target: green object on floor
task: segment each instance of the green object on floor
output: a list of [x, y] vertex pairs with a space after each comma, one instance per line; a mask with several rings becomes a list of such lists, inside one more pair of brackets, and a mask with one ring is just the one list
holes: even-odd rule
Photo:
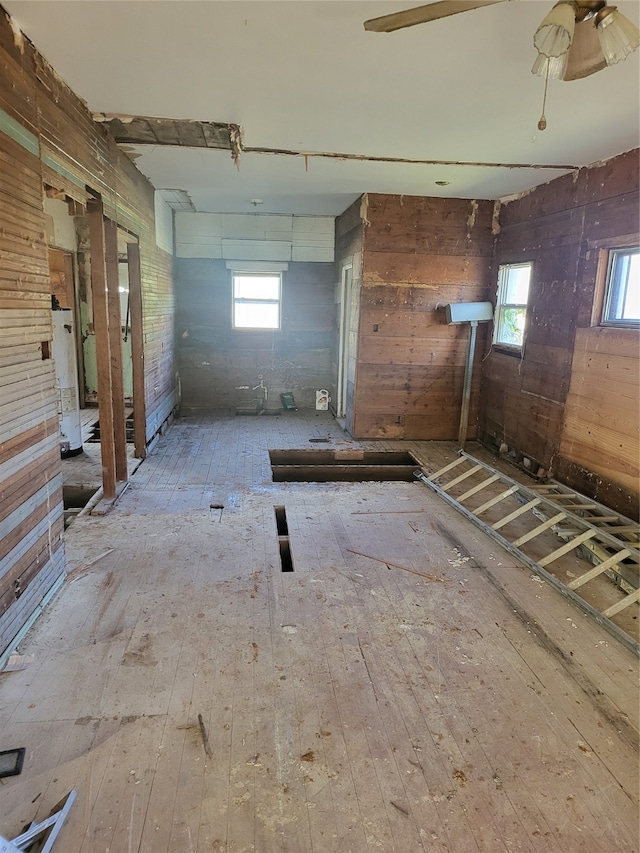
[[285, 410], [297, 411], [297, 405], [296, 407], [294, 396], [292, 392], [285, 392], [280, 394], [280, 398], [282, 406]]

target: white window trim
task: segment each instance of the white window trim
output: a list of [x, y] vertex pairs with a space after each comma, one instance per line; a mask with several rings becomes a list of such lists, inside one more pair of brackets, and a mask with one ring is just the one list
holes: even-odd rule
[[498, 274], [498, 282], [493, 327], [492, 343], [495, 347], [502, 348], [518, 353], [522, 352], [525, 342], [526, 326], [523, 335], [523, 339], [521, 344], [515, 344], [503, 341], [498, 338], [499, 331], [502, 327], [502, 314], [505, 309], [521, 308], [525, 308], [525, 324], [526, 322], [526, 313], [529, 307], [529, 299], [524, 303], [509, 303], [503, 302], [503, 294], [506, 288], [508, 280], [508, 276], [505, 271], [516, 268], [523, 267], [529, 267], [532, 274], [533, 268], [533, 262], [529, 261], [521, 261], [523, 262], [504, 263], [499, 265]]
[[[265, 332], [281, 331], [282, 325], [282, 267], [288, 269], [288, 264], [277, 264], [267, 263], [263, 264], [250, 262], [245, 262], [236, 268], [232, 268], [227, 265], [231, 270], [231, 305], [232, 309], [231, 326], [234, 331]], [[278, 295], [277, 299], [248, 299], [236, 298], [235, 293], [234, 280], [236, 276], [249, 275], [258, 276], [261, 274], [279, 278]], [[272, 305], [277, 305], [278, 309], [277, 327], [240, 326], [235, 324], [237, 303], [244, 303]], [[246, 269], [249, 264], [252, 269]], [[273, 269], [277, 266], [281, 269]]]
[[612, 275], [615, 256], [620, 254], [624, 255], [632, 254], [640, 248], [637, 244], [635, 245], [612, 246], [607, 249], [606, 275], [605, 282], [604, 298], [602, 310], [601, 326], [617, 328], [626, 328], [637, 329], [640, 324], [640, 319], [612, 318], [608, 316], [611, 309], [611, 305], [613, 289], [612, 284]]
[[226, 268], [235, 273], [281, 273], [287, 271], [289, 264], [286, 262], [267, 262], [245, 261], [226, 261]]

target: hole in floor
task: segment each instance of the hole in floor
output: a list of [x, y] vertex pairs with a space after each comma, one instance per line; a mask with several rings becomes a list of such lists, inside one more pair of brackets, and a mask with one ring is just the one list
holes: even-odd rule
[[294, 572], [293, 561], [288, 533], [288, 524], [286, 516], [286, 511], [284, 505], [274, 506], [281, 565], [281, 572]]
[[72, 485], [63, 485], [63, 499], [64, 521], [65, 529], [69, 525], [87, 504], [97, 491], [96, 487], [88, 487]]
[[71, 485], [63, 485], [63, 501], [64, 509], [80, 509], [84, 508], [96, 491], [96, 488]]
[[274, 508], [277, 528], [277, 532], [278, 536], [288, 536], [288, 527], [285, 508], [284, 506], [275, 506]]
[[[134, 443], [134, 434], [133, 413], [126, 418], [125, 427], [126, 443]], [[100, 443], [100, 422], [98, 419], [93, 425], [90, 433], [86, 440], [89, 443]]]
[[279, 537], [279, 543], [281, 566], [281, 572], [293, 572], [294, 570], [290, 544], [288, 537]]
[[392, 481], [417, 482], [414, 473], [420, 465], [412, 454], [406, 451], [372, 451], [352, 449], [348, 450], [269, 450], [273, 482], [375, 482]]

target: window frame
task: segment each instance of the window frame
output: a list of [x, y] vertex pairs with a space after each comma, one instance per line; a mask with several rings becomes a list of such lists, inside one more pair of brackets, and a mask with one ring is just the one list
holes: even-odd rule
[[[280, 331], [282, 327], [282, 298], [283, 288], [282, 271], [263, 269], [257, 270], [234, 268], [231, 272], [231, 328], [235, 331], [262, 332], [273, 332]], [[254, 305], [277, 305], [278, 313], [277, 326], [248, 326], [236, 324], [236, 308], [237, 304]], [[236, 296], [236, 278], [261, 278], [278, 279], [278, 297], [274, 299], [263, 299], [253, 298], [249, 299]]]
[[[495, 348], [502, 349], [510, 353], [520, 354], [524, 348], [526, 336], [530, 293], [531, 283], [534, 265], [532, 261], [517, 261], [508, 263], [502, 263], [498, 265], [498, 275], [492, 337], [492, 343]], [[498, 336], [503, 326], [503, 312], [507, 309], [518, 309], [524, 308], [525, 314], [525, 324], [522, 335], [522, 341], [518, 344], [502, 340]], [[525, 268], [529, 268], [529, 281], [526, 302], [504, 302], [504, 295], [508, 285], [508, 271], [517, 268]]]
[[636, 329], [640, 327], [640, 318], [626, 318], [610, 316], [614, 293], [619, 287], [619, 282], [614, 281], [613, 277], [616, 259], [620, 256], [640, 255], [640, 246], [637, 242], [635, 245], [621, 245], [611, 246], [603, 250], [600, 262], [605, 269], [603, 287], [602, 307], [599, 325], [604, 327]]

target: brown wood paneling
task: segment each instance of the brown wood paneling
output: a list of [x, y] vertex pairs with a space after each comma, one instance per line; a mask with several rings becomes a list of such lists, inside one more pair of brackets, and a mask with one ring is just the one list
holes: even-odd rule
[[[444, 307], [451, 302], [475, 302], [488, 300], [492, 265], [493, 237], [491, 231], [492, 204], [470, 200], [370, 195], [366, 197], [363, 264], [357, 361], [357, 377], [353, 434], [357, 437], [379, 437], [456, 439], [458, 433], [469, 326], [446, 326]], [[478, 382], [473, 382], [469, 437], [474, 437], [478, 408]], [[481, 324], [478, 336], [476, 370], [486, 345], [486, 328]], [[383, 376], [384, 390], [377, 383]]]
[[[43, 198], [43, 180], [81, 202], [87, 199], [87, 186], [103, 195], [109, 217], [140, 237], [144, 315], [145, 353], [149, 366], [145, 397], [158, 413], [169, 411], [174, 398], [172, 258], [155, 246], [154, 190], [101, 126], [94, 123], [86, 107], [68, 88], [27, 39], [19, 50], [5, 14], [0, 13], [0, 108], [24, 128], [25, 145], [0, 131], [0, 490], [3, 500], [3, 548], [0, 560], [0, 654], [64, 571], [57, 406], [53, 365], [49, 356], [51, 339], [51, 289]], [[70, 296], [60, 282], [55, 294], [68, 300]], [[52, 488], [44, 503], [40, 500], [44, 486]], [[45, 535], [47, 548], [39, 548]]]
[[629, 502], [624, 496], [637, 494], [640, 471], [640, 416], [638, 404], [638, 390], [640, 386], [640, 342], [638, 333], [633, 330], [597, 328], [577, 330], [570, 389], [564, 415], [564, 421], [559, 453], [563, 460], [579, 469], [588, 470], [594, 473], [590, 493], [594, 495], [600, 476], [619, 487], [615, 504], [627, 507]]
[[602, 288], [597, 288], [599, 247], [638, 242], [638, 189], [640, 185], [637, 150], [542, 186], [500, 208], [501, 231], [496, 244], [496, 264], [527, 260], [533, 263], [526, 340], [521, 360], [493, 351], [482, 365], [481, 434], [497, 443], [504, 442], [517, 452], [533, 458], [574, 487], [608, 501], [622, 512], [638, 506], [638, 366], [640, 342], [637, 331], [589, 327], [601, 317], [597, 300], [602, 300]]
[[115, 466], [115, 476], [117, 481], [126, 483], [127, 477], [126, 417], [125, 410], [122, 350], [121, 338], [122, 332], [122, 320], [120, 314], [118, 243], [117, 224], [111, 220], [104, 220], [105, 256], [109, 347], [110, 361], [111, 387], [113, 406], [113, 423]]
[[477, 282], [479, 286], [488, 286], [490, 282], [490, 268], [483, 257], [433, 254], [425, 256], [421, 254], [409, 254], [397, 251], [389, 252], [367, 252], [364, 261], [363, 278], [369, 284], [379, 281], [384, 287], [391, 283], [406, 284], [415, 284], [425, 287], [432, 285], [436, 287], [447, 285], [462, 285], [466, 282]]

